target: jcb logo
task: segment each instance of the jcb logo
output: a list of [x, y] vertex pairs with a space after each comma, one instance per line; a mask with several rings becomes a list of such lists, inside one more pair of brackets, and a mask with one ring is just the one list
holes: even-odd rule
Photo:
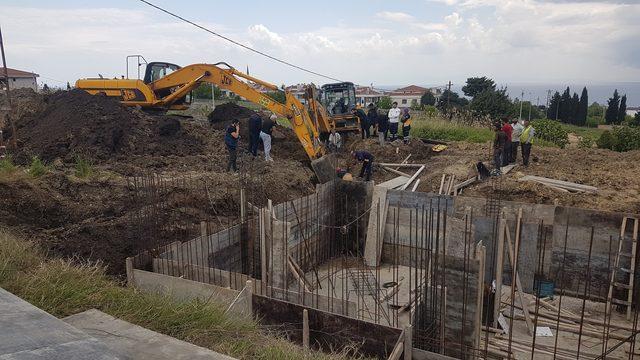
[[121, 89], [121, 95], [124, 101], [130, 101], [135, 99], [136, 97], [136, 95], [134, 91], [130, 89]]
[[229, 76], [223, 75], [221, 81], [222, 84], [225, 85], [230, 85], [232, 84], [232, 80]]
[[260, 105], [266, 107], [270, 106], [272, 102], [268, 99], [264, 97], [261, 97], [258, 102], [259, 104]]

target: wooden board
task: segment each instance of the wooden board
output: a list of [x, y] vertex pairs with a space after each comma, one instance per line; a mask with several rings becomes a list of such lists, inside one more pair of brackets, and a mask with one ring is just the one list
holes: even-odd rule
[[395, 178], [384, 182], [376, 185], [382, 187], [389, 189], [395, 189], [400, 187], [404, 185], [410, 178], [411, 177], [399, 176]]
[[371, 205], [372, 207], [369, 213], [369, 220], [368, 224], [365, 244], [364, 257], [365, 264], [368, 266], [378, 266], [380, 261], [383, 244], [384, 232], [386, 221], [388, 205], [387, 200], [387, 188], [375, 186], [373, 192]]
[[560, 188], [564, 188], [568, 190], [572, 190], [588, 192], [597, 192], [598, 188], [591, 186], [580, 184], [559, 180], [542, 177], [536, 176], [528, 175], [520, 178], [518, 181], [535, 181], [551, 186]]

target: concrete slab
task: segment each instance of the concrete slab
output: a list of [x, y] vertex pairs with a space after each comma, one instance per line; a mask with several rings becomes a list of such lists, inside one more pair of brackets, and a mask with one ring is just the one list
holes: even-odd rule
[[116, 360], [120, 358], [99, 341], [94, 338], [10, 293], [0, 288], [0, 360], [53, 359], [67, 360], [82, 359]]
[[387, 188], [376, 186], [375, 185], [372, 197], [372, 208], [369, 214], [369, 219], [368, 223], [364, 253], [364, 259], [367, 266], [378, 266], [381, 258], [384, 235], [384, 230], [386, 223], [388, 205], [387, 202]]
[[113, 317], [98, 310], [93, 309], [67, 317], [63, 320], [69, 324], [88, 333], [101, 341], [113, 352], [118, 354], [120, 359], [138, 359], [143, 360], [147, 359], [162, 360], [201, 359], [233, 360], [234, 358], [161, 334]]
[[378, 186], [390, 189], [395, 189], [400, 187], [406, 184], [406, 182], [411, 178], [404, 176], [400, 176], [379, 184], [376, 185]]

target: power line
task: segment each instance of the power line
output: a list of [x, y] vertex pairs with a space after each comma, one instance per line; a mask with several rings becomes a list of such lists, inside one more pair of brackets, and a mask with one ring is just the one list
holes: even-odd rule
[[193, 22], [181, 16], [164, 9], [148, 1], [144, 0], [138, 0], [141, 2], [146, 4], [171, 16], [181, 20], [185, 22], [209, 33], [213, 35], [221, 38], [245, 49], [266, 57], [272, 60], [308, 73], [325, 78], [335, 81], [342, 82], [342, 80], [307, 69], [284, 60], [280, 59], [268, 54], [250, 47], [225, 36], [207, 28], [203, 26]]

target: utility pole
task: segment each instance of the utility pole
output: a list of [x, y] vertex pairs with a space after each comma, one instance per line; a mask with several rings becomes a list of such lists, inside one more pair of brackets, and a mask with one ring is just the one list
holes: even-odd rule
[[522, 118], [523, 103], [524, 99], [524, 92], [523, 90], [521, 96], [520, 100], [520, 104], [519, 119], [521, 122]]
[[450, 80], [448, 83], [447, 101], [447, 105], [446, 109], [449, 116], [449, 119], [451, 119], [452, 115], [451, 116], [450, 106], [450, 102], [451, 86], [452, 84]]
[[556, 115], [555, 120], [558, 121], [559, 112], [559, 108], [560, 104], [561, 101], [558, 101], [556, 111]]
[[211, 87], [212, 96], [211, 94], [212, 100], [212, 111], [216, 110], [215, 109], [215, 88], [212, 82]]
[[[11, 118], [10, 113], [12, 106], [10, 94], [9, 83], [8, 70], [7, 70], [3, 39], [2, 34], [1, 27], [0, 29], [0, 50], [3, 66], [3, 72], [5, 83], [5, 87], [7, 102], [8, 107], [6, 117], [4, 117], [8, 120], [11, 130], [12, 134], [11, 135], [12, 139], [11, 144], [15, 150], [17, 146], [17, 139], [15, 126]], [[2, 138], [0, 136], [0, 143], [2, 142]]]

